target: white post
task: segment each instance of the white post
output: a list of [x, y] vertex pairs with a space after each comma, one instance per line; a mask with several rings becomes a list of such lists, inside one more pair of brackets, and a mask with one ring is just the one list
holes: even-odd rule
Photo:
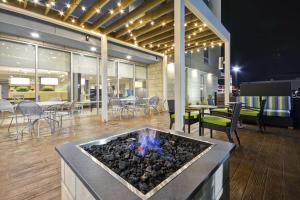
[[107, 40], [107, 36], [105, 35], [104, 34], [101, 38], [101, 58], [102, 82], [102, 104], [102, 120], [103, 122], [107, 122], [108, 120], [108, 97], [107, 86], [108, 88], [107, 79], [107, 65], [108, 61]]
[[[167, 57], [166, 54], [163, 58], [162, 68], [163, 72], [163, 102], [167, 101]], [[162, 105], [164, 106], [164, 109], [168, 109], [167, 106], [167, 104]]]
[[175, 58], [174, 56], [175, 64], [175, 119], [175, 130], [178, 131], [182, 131], [184, 124], [183, 118], [185, 110], [185, 25], [184, 27], [185, 20], [184, 15], [185, 17], [185, 7], [184, 0], [177, 0], [175, 1], [174, 2], [174, 14], [175, 28], [174, 32], [175, 48]]
[[231, 68], [230, 63], [230, 40], [225, 42], [225, 61], [224, 78], [224, 88], [225, 86], [224, 95], [224, 104], [227, 106], [230, 100], [230, 72]]

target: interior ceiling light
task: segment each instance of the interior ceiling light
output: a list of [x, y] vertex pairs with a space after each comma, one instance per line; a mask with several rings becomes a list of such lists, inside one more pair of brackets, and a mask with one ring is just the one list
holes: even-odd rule
[[34, 38], [39, 38], [40, 37], [38, 33], [34, 32], [30, 33], [30, 35]]
[[127, 59], [131, 59], [133, 57], [129, 55], [126, 56]]
[[95, 47], [91, 47], [90, 50], [94, 52], [98, 49]]

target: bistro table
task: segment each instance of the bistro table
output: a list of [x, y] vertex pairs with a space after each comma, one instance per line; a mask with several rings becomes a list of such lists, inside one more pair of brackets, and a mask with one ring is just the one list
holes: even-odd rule
[[201, 119], [204, 114], [204, 110], [208, 109], [210, 110], [218, 107], [216, 106], [210, 105], [206, 105], [202, 104], [204, 105], [190, 105], [185, 107], [186, 112], [188, 112], [189, 118], [187, 119], [190, 119], [190, 113], [193, 111], [199, 111], [199, 135], [202, 135], [201, 130]]

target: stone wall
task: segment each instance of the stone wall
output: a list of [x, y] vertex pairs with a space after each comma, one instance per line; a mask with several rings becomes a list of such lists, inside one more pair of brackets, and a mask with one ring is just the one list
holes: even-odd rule
[[[149, 97], [155, 96], [159, 96], [161, 100], [162, 101], [163, 97], [163, 67], [162, 62], [157, 63], [148, 65], [148, 83]], [[159, 102], [162, 104], [163, 102]]]

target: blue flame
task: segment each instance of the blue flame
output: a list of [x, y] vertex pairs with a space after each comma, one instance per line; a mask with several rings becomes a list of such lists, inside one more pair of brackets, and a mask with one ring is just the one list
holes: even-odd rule
[[163, 157], [168, 160], [172, 160], [172, 157], [166, 154], [164, 150], [161, 146], [160, 138], [156, 137], [156, 131], [150, 130], [146, 130], [139, 133], [139, 137], [138, 142], [133, 142], [129, 144], [129, 148], [133, 150], [136, 149], [138, 150], [137, 156], [143, 157], [150, 151], [154, 151], [156, 152]]

